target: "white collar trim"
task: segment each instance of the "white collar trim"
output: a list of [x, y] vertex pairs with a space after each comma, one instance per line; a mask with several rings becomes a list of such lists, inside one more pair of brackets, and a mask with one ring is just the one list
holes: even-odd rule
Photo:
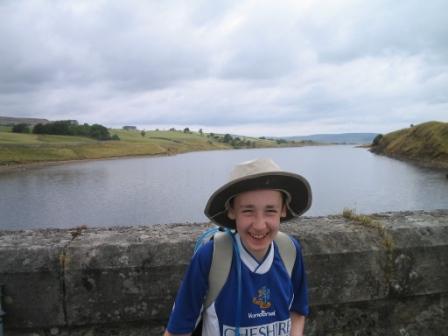
[[242, 262], [248, 267], [250, 271], [259, 274], [264, 274], [268, 272], [273, 262], [274, 258], [274, 244], [272, 241], [269, 251], [262, 264], [259, 264], [257, 260], [255, 260], [253, 256], [249, 254], [243, 246], [240, 238], [239, 234], [236, 234], [236, 239], [238, 246]]

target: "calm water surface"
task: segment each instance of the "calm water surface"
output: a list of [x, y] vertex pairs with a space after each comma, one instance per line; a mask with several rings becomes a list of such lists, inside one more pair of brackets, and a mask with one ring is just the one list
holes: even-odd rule
[[203, 209], [210, 194], [218, 187], [227, 181], [228, 173], [236, 163], [260, 157], [270, 157], [284, 169], [301, 174], [309, 180], [313, 190], [313, 205], [306, 215], [312, 216], [342, 213], [343, 208], [351, 208], [360, 213], [405, 210], [427, 210], [448, 208], [448, 180], [445, 176], [446, 172], [416, 167], [410, 164], [373, 154], [367, 150], [348, 146], [312, 147], [199, 152], [167, 157], [137, 158], [84, 162], [0, 174], [0, 229], [48, 228], [67, 228], [82, 225], [90, 226], [147, 225], [159, 223], [205, 222], [207, 218], [203, 214]]

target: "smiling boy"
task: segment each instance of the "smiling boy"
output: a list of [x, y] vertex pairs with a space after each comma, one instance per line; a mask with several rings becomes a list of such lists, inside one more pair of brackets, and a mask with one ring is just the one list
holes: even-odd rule
[[303, 335], [305, 317], [308, 313], [307, 286], [300, 244], [295, 239], [286, 238], [294, 251], [293, 266], [291, 270], [287, 270], [278, 241], [280, 222], [295, 217], [306, 211], [311, 206], [311, 190], [309, 184], [302, 176], [281, 170], [271, 159], [259, 159], [242, 163], [236, 166], [231, 175], [231, 180], [212, 194], [205, 209], [205, 214], [218, 225], [236, 232], [232, 237], [234, 249], [231, 265], [224, 284], [213, 302], [204, 306], [204, 300], [209, 288], [209, 274], [213, 258], [215, 258], [214, 243], [210, 242], [203, 246], [193, 257], [178, 293], [165, 335], [191, 335], [201, 315], [203, 319], [202, 335], [267, 335]]
[[233, 200], [228, 212], [228, 217], [235, 221], [237, 231], [243, 246], [258, 262], [262, 261], [268, 250], [279, 229], [280, 219], [286, 216], [286, 207], [283, 203], [282, 195], [280, 191], [269, 190], [260, 190], [244, 192], [236, 196]]

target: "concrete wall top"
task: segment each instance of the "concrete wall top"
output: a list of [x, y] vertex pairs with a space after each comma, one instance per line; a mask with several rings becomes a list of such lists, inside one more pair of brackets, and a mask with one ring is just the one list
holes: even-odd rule
[[[4, 303], [6, 327], [12, 330], [26, 328], [77, 327], [123, 323], [147, 323], [160, 326], [166, 321], [178, 286], [191, 257], [195, 240], [211, 224], [168, 224], [143, 227], [102, 228], [82, 228], [66, 230], [52, 230], [0, 231], [0, 282], [5, 285]], [[355, 216], [350, 220], [341, 216], [305, 217], [282, 224], [281, 229], [300, 239], [304, 254], [309, 285], [311, 307], [327, 307], [394, 300], [406, 300], [412, 297], [439, 296], [445, 297], [448, 291], [448, 210], [433, 211], [401, 212], [375, 214], [364, 218]], [[379, 316], [377, 323], [384, 323]], [[441, 314], [445, 314], [445, 305]]]

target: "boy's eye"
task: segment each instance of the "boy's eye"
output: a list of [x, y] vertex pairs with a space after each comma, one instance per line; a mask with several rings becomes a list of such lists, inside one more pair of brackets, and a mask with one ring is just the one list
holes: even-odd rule
[[266, 211], [265, 212], [265, 216], [272, 217], [270, 216], [274, 216], [278, 213], [277, 212], [276, 210], [268, 210]]

